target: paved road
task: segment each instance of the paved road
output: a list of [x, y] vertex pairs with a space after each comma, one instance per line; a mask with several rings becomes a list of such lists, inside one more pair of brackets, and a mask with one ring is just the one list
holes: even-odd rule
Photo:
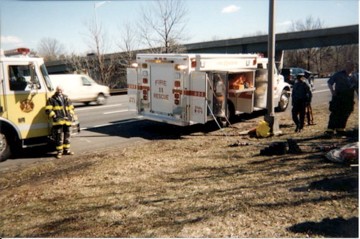
[[[119, 150], [125, 146], [131, 145], [134, 141], [144, 142], [149, 140], [164, 139], [175, 139], [180, 137], [180, 135], [198, 131], [207, 131], [216, 130], [217, 126], [213, 123], [209, 123], [205, 125], [197, 125], [189, 127], [180, 127], [139, 119], [134, 112], [128, 111], [127, 106], [127, 95], [118, 95], [110, 97], [106, 105], [100, 106], [93, 105], [85, 106], [81, 104], [75, 105], [77, 114], [81, 123], [81, 133], [72, 137], [72, 148], [77, 154], [81, 154], [95, 150], [101, 150], [110, 147], [119, 147]], [[32, 149], [26, 149], [18, 158], [5, 161], [0, 163], [0, 171], [22, 166], [39, 161], [54, 160], [54, 152], [48, 152], [44, 149], [40, 148], [34, 148]], [[330, 95], [326, 85], [326, 79], [315, 79], [315, 89], [313, 93], [313, 106], [321, 104], [327, 105]], [[285, 113], [291, 117], [291, 105]]]

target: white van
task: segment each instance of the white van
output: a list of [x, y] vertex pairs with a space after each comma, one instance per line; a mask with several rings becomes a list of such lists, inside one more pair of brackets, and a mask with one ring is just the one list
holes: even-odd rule
[[53, 75], [49, 75], [53, 86], [55, 89], [59, 84], [63, 89], [65, 94], [70, 98], [73, 103], [79, 103], [90, 104], [91, 102], [95, 102], [99, 105], [105, 104], [107, 99], [110, 95], [110, 90], [108, 86], [98, 84], [91, 78], [87, 75], [79, 74], [55, 74]]

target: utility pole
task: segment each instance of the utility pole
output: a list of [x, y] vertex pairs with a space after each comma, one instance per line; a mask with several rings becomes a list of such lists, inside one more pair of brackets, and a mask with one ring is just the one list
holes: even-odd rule
[[273, 88], [274, 77], [275, 55], [275, 25], [274, 21], [275, 15], [275, 0], [269, 0], [269, 22], [268, 45], [268, 77], [267, 100], [267, 113], [264, 119], [268, 123], [270, 128], [273, 135], [277, 135], [281, 134], [279, 127], [279, 123], [274, 111]]

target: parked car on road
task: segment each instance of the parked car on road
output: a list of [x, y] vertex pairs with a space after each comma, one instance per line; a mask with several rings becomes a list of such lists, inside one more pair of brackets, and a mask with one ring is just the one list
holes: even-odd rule
[[314, 84], [314, 76], [316, 75], [311, 72], [302, 68], [296, 67], [290, 67], [288, 68], [283, 68], [281, 71], [281, 75], [285, 76], [284, 77], [285, 82], [290, 83], [288, 84], [292, 85], [295, 83], [296, 77], [298, 74], [303, 73], [308, 80], [308, 81], [312, 88]]

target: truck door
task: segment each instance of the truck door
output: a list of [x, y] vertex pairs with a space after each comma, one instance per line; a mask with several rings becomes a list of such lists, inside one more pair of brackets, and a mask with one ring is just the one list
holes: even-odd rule
[[173, 113], [174, 102], [174, 98], [172, 90], [174, 85], [175, 71], [174, 67], [172, 63], [163, 63], [161, 64], [151, 64], [150, 69], [150, 84], [151, 94], [150, 99], [151, 109], [153, 112], [167, 115]]
[[35, 63], [16, 62], [12, 63], [4, 63], [5, 86], [4, 91], [6, 105], [4, 105], [4, 115], [10, 121], [17, 125], [22, 139], [44, 136], [49, 135], [49, 126], [48, 117], [45, 113], [45, 108], [48, 96], [48, 90], [41, 77], [42, 74], [39, 70], [39, 66]]
[[136, 68], [127, 68], [127, 75], [128, 95], [128, 109], [138, 111], [139, 97], [138, 83], [137, 70]]
[[207, 92], [207, 86], [206, 73], [204, 72], [192, 72], [190, 78], [190, 83], [189, 81], [190, 90], [184, 93], [189, 96], [189, 103], [188, 107], [189, 113], [189, 121], [191, 121], [204, 124], [207, 120], [207, 98], [206, 100]]

